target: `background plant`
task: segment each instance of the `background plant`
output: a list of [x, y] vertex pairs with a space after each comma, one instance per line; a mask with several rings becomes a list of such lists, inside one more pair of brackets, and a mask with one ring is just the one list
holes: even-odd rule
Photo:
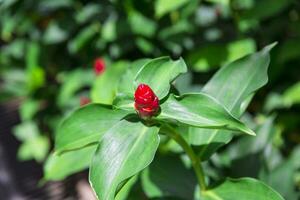
[[[182, 56], [192, 72], [177, 79], [176, 86], [181, 93], [193, 91], [199, 92], [201, 88], [218, 68], [244, 55], [254, 52], [267, 44], [278, 41], [278, 45], [272, 50], [271, 63], [269, 70], [269, 83], [255, 96], [243, 118], [253, 125], [252, 129], [257, 133], [261, 130], [266, 137], [255, 139], [234, 138], [231, 145], [221, 148], [206, 165], [211, 166], [210, 176], [217, 180], [221, 177], [229, 176], [234, 177], [249, 176], [261, 179], [277, 190], [287, 199], [298, 199], [298, 177], [297, 148], [299, 141], [298, 136], [299, 70], [299, 3], [295, 1], [270, 1], [266, 0], [256, 1], [175, 1], [179, 3], [171, 4], [166, 1], [157, 1], [153, 3], [146, 1], [104, 1], [100, 4], [95, 1], [44, 1], [37, 2], [31, 1], [1, 1], [1, 52], [0, 56], [1, 76], [1, 98], [2, 102], [18, 98], [22, 103], [20, 109], [22, 124], [15, 132], [18, 139], [24, 142], [20, 150], [19, 157], [23, 159], [34, 158], [42, 162], [52, 146], [54, 132], [63, 115], [79, 105], [80, 97], [91, 97], [92, 101], [109, 104], [113, 99], [103, 91], [112, 74], [122, 74], [133, 60], [144, 57], [157, 57], [163, 55], [170, 55], [175, 58]], [[98, 79], [92, 72], [91, 65], [96, 57], [104, 57], [110, 72]], [[168, 196], [170, 192], [163, 189], [159, 193], [163, 196]], [[174, 146], [172, 142], [166, 144], [166, 153], [170, 145]], [[258, 148], [244, 148], [244, 145], [253, 146]], [[172, 156], [162, 159], [176, 160]], [[94, 87], [90, 96], [89, 87]], [[213, 150], [221, 145], [217, 142]], [[239, 149], [247, 150], [243, 154]], [[88, 77], [82, 79], [84, 73]], [[283, 178], [286, 185], [282, 186]]]

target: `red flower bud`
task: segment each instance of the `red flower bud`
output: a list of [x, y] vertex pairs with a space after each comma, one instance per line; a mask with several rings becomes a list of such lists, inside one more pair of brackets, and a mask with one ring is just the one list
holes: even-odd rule
[[158, 98], [149, 86], [145, 84], [140, 84], [136, 90], [134, 95], [135, 103], [134, 105], [136, 110], [140, 116], [140, 117], [144, 118], [148, 118], [151, 117], [157, 113], [159, 109], [159, 100]]
[[106, 67], [105, 64], [104, 60], [101, 58], [97, 58], [94, 62], [94, 70], [96, 75], [98, 75], [102, 74], [105, 70]]
[[92, 101], [87, 97], [81, 97], [80, 100], [80, 106], [83, 106], [90, 103]]

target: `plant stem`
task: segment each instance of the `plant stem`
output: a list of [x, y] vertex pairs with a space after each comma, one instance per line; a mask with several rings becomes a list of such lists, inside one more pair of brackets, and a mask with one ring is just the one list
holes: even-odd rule
[[206, 189], [206, 184], [205, 182], [203, 169], [201, 163], [201, 161], [194, 152], [193, 150], [183, 137], [171, 126], [167, 124], [163, 124], [163, 125], [166, 129], [167, 130], [163, 132], [165, 133], [170, 137], [176, 141], [183, 149], [187, 154], [191, 161], [192, 165], [197, 177], [198, 182], [200, 187], [200, 191], [205, 191]]

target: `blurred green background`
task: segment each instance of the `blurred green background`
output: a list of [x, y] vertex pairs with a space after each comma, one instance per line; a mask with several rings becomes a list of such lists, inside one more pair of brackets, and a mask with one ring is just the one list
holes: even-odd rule
[[[237, 138], [231, 144], [223, 148], [207, 163], [211, 178], [228, 175], [232, 177], [247, 176], [257, 177], [273, 187], [289, 200], [299, 199], [300, 179], [299, 145], [300, 139], [300, 1], [296, 0], [127, 0], [96, 1], [73, 0], [0, 0], [0, 104], [6, 106], [12, 103], [19, 114], [19, 124], [15, 125], [12, 132], [20, 143], [16, 157], [21, 161], [34, 160], [43, 164], [52, 150], [55, 130], [63, 117], [86, 101], [111, 104], [116, 83], [123, 72], [134, 60], [141, 58], [151, 58], [166, 55], [176, 58], [183, 57], [191, 71], [175, 83], [180, 92], [199, 90], [218, 68], [245, 55], [252, 53], [277, 40], [279, 42], [272, 52], [268, 85], [257, 93], [244, 118], [266, 136], [255, 139]], [[94, 61], [98, 58], [105, 60], [106, 72], [97, 76], [93, 71]]]

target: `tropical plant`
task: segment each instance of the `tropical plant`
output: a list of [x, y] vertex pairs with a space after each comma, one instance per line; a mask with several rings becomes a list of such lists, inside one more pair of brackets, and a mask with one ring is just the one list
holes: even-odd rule
[[[181, 151], [189, 158], [186, 162], [187, 168], [191, 167], [194, 170], [198, 188], [194, 188], [197, 192], [182, 196], [170, 193], [170, 197], [188, 199], [253, 199], [276, 200], [283, 199], [280, 195], [264, 183], [252, 178], [245, 178], [233, 179], [229, 178], [215, 186], [207, 176], [202, 166], [202, 161], [207, 160], [218, 148], [227, 143], [237, 134], [251, 135], [243, 137], [254, 137], [255, 133], [243, 122], [239, 120], [256, 91], [267, 83], [267, 71], [270, 61], [269, 52], [275, 44], [271, 44], [258, 52], [235, 61], [221, 68], [199, 92], [193, 93], [180, 94], [172, 84], [179, 75], [187, 72], [187, 68], [183, 59], [175, 60], [165, 57], [153, 59], [139, 60], [133, 63], [122, 76], [118, 84], [118, 90], [111, 105], [98, 104], [92, 103], [77, 110], [64, 120], [58, 130], [55, 141], [55, 154], [49, 165], [53, 168], [53, 162], [59, 164], [59, 159], [69, 158], [72, 165], [76, 163], [76, 168], [60, 168], [60, 174], [68, 174], [89, 166], [89, 180], [98, 198], [108, 200], [124, 198], [140, 173], [151, 173], [151, 164], [159, 147], [171, 140], [175, 141]], [[152, 196], [153, 184], [149, 175], [143, 176], [144, 182], [143, 186], [146, 193]], [[167, 164], [160, 161], [159, 165], [163, 167]], [[170, 152], [175, 149], [167, 147]], [[177, 176], [176, 172], [173, 176]]]

